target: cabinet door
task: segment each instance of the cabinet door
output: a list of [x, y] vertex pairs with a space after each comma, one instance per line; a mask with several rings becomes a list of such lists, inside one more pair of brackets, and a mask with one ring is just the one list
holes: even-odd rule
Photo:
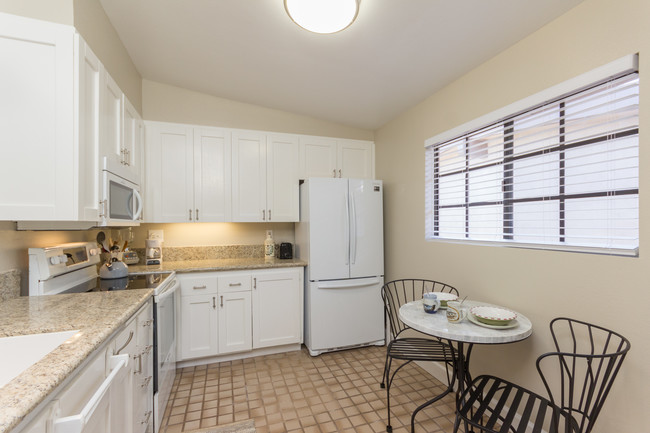
[[267, 220], [266, 197], [266, 138], [264, 134], [251, 131], [238, 131], [232, 133], [232, 221], [237, 222], [261, 222]]
[[124, 117], [123, 121], [124, 125], [123, 134], [123, 165], [129, 170], [140, 185], [140, 171], [141, 141], [141, 136], [142, 120], [139, 114], [125, 96], [124, 99]]
[[231, 221], [231, 140], [230, 133], [226, 130], [218, 128], [195, 128], [194, 133], [194, 192], [195, 222], [220, 222]]
[[183, 359], [188, 359], [218, 354], [218, 350], [217, 295], [210, 295], [185, 296], [181, 297], [181, 353]]
[[278, 222], [295, 222], [299, 220], [299, 141], [297, 136], [273, 134], [268, 137], [266, 160], [267, 164], [267, 199], [267, 221]]
[[4, 14], [0, 15], [0, 57], [2, 64], [0, 69], [0, 140], [2, 151], [0, 162], [0, 176], [3, 186], [0, 196], [0, 220], [70, 220], [74, 219], [74, 168], [75, 162], [73, 124], [73, 31], [70, 27]]
[[352, 140], [338, 140], [338, 154], [337, 158], [339, 167], [339, 177], [349, 178], [370, 179], [374, 179], [374, 151], [374, 144], [368, 141]]
[[219, 295], [219, 354], [251, 350], [252, 346], [251, 317], [251, 292], [227, 292]]
[[110, 419], [111, 431], [118, 431], [129, 432], [133, 423], [133, 395], [135, 364], [133, 361], [138, 352], [137, 343], [137, 324], [134, 318], [126, 327], [114, 340], [111, 348], [109, 346], [108, 355], [128, 354], [129, 358], [128, 373], [119, 377], [111, 386], [110, 401]]
[[146, 145], [147, 171], [145, 208], [146, 212], [145, 218], [147, 222], [188, 222], [194, 220], [193, 185], [193, 133], [192, 128], [184, 125], [155, 123], [146, 123]]
[[86, 221], [99, 221], [100, 182], [99, 133], [101, 103], [100, 95], [103, 77], [103, 67], [99, 60], [85, 42], [79, 35], [75, 35], [76, 50], [75, 69], [78, 92], [78, 98], [75, 105], [75, 116], [78, 120], [78, 128], [79, 174], [79, 219]]
[[300, 162], [301, 166], [302, 178], [317, 177], [338, 177], [337, 168], [337, 143], [336, 139], [304, 136], [300, 138]]
[[253, 274], [253, 298], [252, 302], [253, 312], [253, 348], [260, 348], [301, 342], [302, 316], [302, 292], [300, 271], [273, 271], [261, 272]]
[[103, 78], [102, 97], [103, 112], [101, 117], [100, 126], [102, 128], [100, 140], [101, 152], [101, 156], [109, 159], [123, 166], [124, 160], [123, 133], [123, 93], [119, 87], [105, 69], [104, 71]]

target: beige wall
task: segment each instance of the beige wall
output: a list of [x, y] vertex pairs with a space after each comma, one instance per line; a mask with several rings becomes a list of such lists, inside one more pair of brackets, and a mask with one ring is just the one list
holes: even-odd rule
[[4, 12], [17, 15], [48, 21], [69, 25], [73, 25], [73, 0], [0, 0], [0, 12]]
[[74, 0], [74, 26], [86, 41], [131, 103], [142, 114], [142, 79], [120, 39], [98, 0]]
[[650, 339], [647, 334], [650, 327], [650, 292], [647, 287], [650, 280], [650, 232], [647, 225], [650, 208], [650, 198], [642, 193], [640, 200], [641, 234], [639, 259], [584, 254], [424, 242], [424, 139], [628, 54], [640, 52], [641, 87], [640, 130], [640, 192], [650, 190], [650, 153], [645, 149], [650, 143], [650, 134], [644, 127], [650, 124], [650, 110], [646, 104], [650, 97], [650, 83], [642, 74], [650, 69], [650, 3], [646, 0], [586, 0], [582, 4], [456, 81], [375, 132], [377, 176], [385, 181], [386, 279], [425, 277], [449, 282], [471, 298], [505, 305], [520, 311], [533, 321], [534, 333], [528, 340], [516, 344], [476, 348], [472, 360], [473, 374], [486, 372], [503, 376], [544, 392], [534, 366], [534, 359], [550, 347], [548, 324], [551, 318], [564, 315], [595, 322], [622, 332], [632, 341], [632, 348], [594, 432], [627, 432], [648, 431], [645, 413], [650, 405]]
[[373, 140], [373, 131], [349, 127], [301, 115], [221, 98], [153, 81], [143, 80], [142, 88], [143, 96], [143, 119], [152, 120], [236, 128], [337, 137], [368, 140]]

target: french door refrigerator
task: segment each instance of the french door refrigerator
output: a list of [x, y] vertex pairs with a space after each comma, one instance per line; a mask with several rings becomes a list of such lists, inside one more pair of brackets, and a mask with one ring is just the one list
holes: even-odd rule
[[330, 178], [309, 178], [300, 187], [300, 221], [296, 226], [296, 256], [308, 262], [305, 284], [305, 326], [304, 341], [312, 357], [325, 352], [372, 344], [383, 345], [385, 340], [383, 303], [381, 297], [384, 272], [383, 239], [383, 186], [381, 180]]

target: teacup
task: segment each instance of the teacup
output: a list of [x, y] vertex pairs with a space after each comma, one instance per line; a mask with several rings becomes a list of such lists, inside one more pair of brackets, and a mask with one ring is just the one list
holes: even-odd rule
[[436, 313], [440, 307], [440, 302], [438, 299], [436, 293], [428, 292], [423, 294], [423, 303], [424, 311], [431, 314]]
[[448, 301], [447, 304], [446, 317], [450, 323], [459, 323], [463, 321], [467, 316], [467, 309], [461, 306], [461, 302], [457, 301]]

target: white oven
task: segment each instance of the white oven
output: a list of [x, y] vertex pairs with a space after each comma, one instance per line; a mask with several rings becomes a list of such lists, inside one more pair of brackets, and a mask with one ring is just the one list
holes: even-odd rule
[[130, 226], [139, 225], [139, 220], [142, 213], [143, 205], [142, 199], [136, 179], [131, 178], [119, 167], [105, 157], [104, 168], [102, 172], [103, 195], [101, 203], [101, 226]]
[[164, 412], [170, 395], [176, 372], [176, 311], [178, 300], [177, 290], [180, 285], [174, 274], [164, 289], [154, 295], [154, 414], [155, 418], [154, 422], [155, 432], [159, 432]]

